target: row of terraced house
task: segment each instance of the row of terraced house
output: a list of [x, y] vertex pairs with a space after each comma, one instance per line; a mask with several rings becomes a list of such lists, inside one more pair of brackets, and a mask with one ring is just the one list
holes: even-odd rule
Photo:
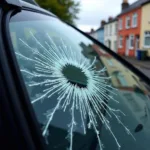
[[121, 13], [114, 18], [110, 17], [106, 23], [103, 19], [100, 26], [97, 30], [91, 30], [90, 35], [101, 42], [107, 46], [112, 50], [117, 53], [124, 56], [135, 57], [136, 57], [137, 53], [137, 50], [145, 51], [147, 52], [147, 56], [150, 57], [150, 0], [137, 0], [135, 3], [131, 4], [128, 3], [128, 0], [123, 0], [122, 5], [121, 4], [122, 9]]

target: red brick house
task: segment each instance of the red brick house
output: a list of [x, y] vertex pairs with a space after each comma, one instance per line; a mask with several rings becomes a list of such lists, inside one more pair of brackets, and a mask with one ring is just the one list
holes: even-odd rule
[[118, 16], [118, 54], [128, 56], [135, 57], [136, 55], [136, 50], [139, 49], [140, 42], [140, 38], [141, 20], [141, 14], [142, 10], [141, 10], [143, 2], [149, 1], [147, 0], [138, 0], [132, 4], [130, 5], [128, 2], [128, 0], [123, 0], [122, 7], [122, 11]]

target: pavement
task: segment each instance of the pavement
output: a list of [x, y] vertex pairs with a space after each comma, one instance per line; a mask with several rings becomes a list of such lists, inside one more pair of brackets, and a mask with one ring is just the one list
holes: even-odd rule
[[123, 57], [123, 58], [132, 64], [137, 67], [140, 67], [146, 69], [150, 69], [150, 60], [138, 60], [135, 58], [127, 57]]
[[128, 61], [128, 62], [132, 64], [141, 71], [147, 76], [150, 78], [150, 60], [138, 60], [135, 58], [127, 57], [123, 57], [124, 59]]

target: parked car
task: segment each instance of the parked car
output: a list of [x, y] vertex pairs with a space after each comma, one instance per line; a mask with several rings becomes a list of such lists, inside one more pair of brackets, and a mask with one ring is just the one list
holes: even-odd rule
[[55, 15], [37, 6], [18, 0], [3, 0], [0, 5], [0, 139], [0, 149], [31, 150], [90, 150], [117, 150], [118, 148], [122, 150], [148, 150], [150, 146], [150, 80], [145, 75], [108, 48], [91, 37], [71, 25], [64, 23]]

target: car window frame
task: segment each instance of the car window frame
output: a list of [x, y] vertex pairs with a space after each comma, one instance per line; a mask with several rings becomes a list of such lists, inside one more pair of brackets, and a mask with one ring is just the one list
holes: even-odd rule
[[[15, 76], [16, 80], [16, 83], [15, 83], [17, 87], [20, 87], [20, 91], [21, 91], [20, 95], [23, 99], [23, 103], [21, 102], [20, 102], [23, 108], [24, 106], [23, 113], [27, 112], [26, 117], [29, 126], [29, 124], [30, 120], [33, 124], [31, 128], [30, 126], [30, 132], [34, 133], [33, 138], [35, 137], [37, 139], [34, 141], [40, 141], [40, 143], [38, 144], [44, 145], [44, 139], [42, 136], [37, 120], [32, 106], [30, 103], [29, 97], [27, 93], [27, 90], [20, 71], [19, 68], [19, 64], [18, 66], [17, 60], [14, 53], [14, 49], [12, 44], [11, 39], [9, 28], [9, 23], [11, 16], [14, 12], [18, 12], [21, 10], [17, 11], [14, 8], [13, 10], [9, 10], [4, 16], [3, 18], [4, 22], [3, 27], [4, 31], [3, 32], [3, 37], [5, 41], [4, 44], [6, 48], [7, 46], [7, 54], [9, 54], [9, 58], [10, 58], [9, 62], [13, 63], [9, 66], [12, 66], [12, 71], [14, 71], [16, 73], [12, 76]], [[138, 76], [144, 80], [145, 82], [150, 84], [150, 79], [136, 68], [114, 52], [101, 43], [77, 28], [77, 27], [74, 26], [70, 24], [67, 24], [76, 30], [78, 32], [85, 36], [103, 49], [110, 54], [117, 60], [133, 72]], [[42, 13], [41, 11], [37, 10], [37, 11], [33, 9], [24, 7], [26, 8], [22, 8], [22, 10], [33, 12], [45, 15], [52, 17], [55, 17], [50, 15], [44, 12]]]
[[[32, 106], [30, 103], [28, 94], [21, 74], [19, 68], [15, 55], [12, 43], [9, 29], [9, 25], [10, 19], [12, 15], [13, 14], [21, 11], [22, 10], [18, 9], [12, 7], [10, 10], [6, 11], [3, 12], [2, 21], [2, 28], [3, 30], [2, 35], [3, 43], [5, 48], [3, 49], [5, 52], [6, 58], [8, 63], [8, 67], [10, 71], [7, 76], [11, 76], [11, 78], [13, 81], [13, 87], [15, 88], [8, 89], [10, 92], [13, 91], [12, 94], [16, 94], [12, 99], [11, 97], [11, 102], [13, 105], [13, 110], [15, 110], [16, 111], [15, 116], [16, 119], [18, 124], [16, 125], [20, 125], [22, 128], [21, 133], [19, 134], [23, 134], [25, 142], [30, 149], [39, 149], [46, 150], [46, 145], [40, 129], [40, 126], [36, 118], [36, 116]], [[8, 84], [9, 81], [8, 78], [5, 77], [5, 81], [6, 79]], [[22, 120], [25, 123], [21, 123]], [[21, 116], [22, 114], [22, 118]]]
[[[6, 83], [11, 82], [9, 74], [9, 70], [7, 62], [5, 58], [5, 55], [4, 50], [5, 50], [2, 38], [2, 26], [1, 21], [2, 23], [2, 18], [3, 12], [1, 8], [0, 9], [0, 50], [1, 48], [0, 53], [0, 92], [0, 127], [1, 137], [3, 137], [4, 138], [0, 141], [1, 147], [5, 147], [5, 149], [12, 147], [16, 149], [17, 150], [21, 148], [21, 149], [25, 149], [23, 147], [23, 142], [18, 131], [18, 125], [17, 127], [16, 122], [14, 119], [14, 113], [12, 109], [10, 102], [9, 104], [12, 94], [13, 93], [9, 93], [8, 84]], [[5, 80], [5, 76], [8, 76], [7, 81]], [[14, 85], [11, 85], [11, 89], [12, 87]], [[13, 131], [12, 129], [13, 127]]]

